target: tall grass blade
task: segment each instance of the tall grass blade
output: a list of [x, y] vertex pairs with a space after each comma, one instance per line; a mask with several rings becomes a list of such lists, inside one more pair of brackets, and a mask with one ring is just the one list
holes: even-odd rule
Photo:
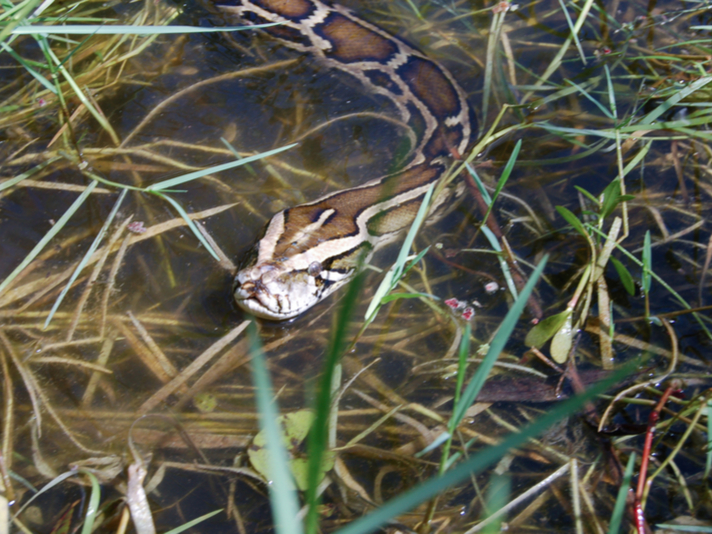
[[632, 452], [627, 463], [623, 479], [619, 489], [611, 518], [609, 526], [608, 534], [618, 534], [624, 513], [626, 508], [628, 492], [630, 487], [633, 470], [635, 463], [635, 452]]
[[253, 320], [248, 328], [249, 339], [251, 352], [251, 362], [253, 381], [256, 391], [256, 402], [259, 415], [260, 427], [267, 435], [267, 447], [272, 460], [268, 487], [275, 530], [279, 534], [301, 534], [303, 530], [301, 521], [298, 519], [299, 503], [294, 483], [292, 482], [287, 453], [283, 444], [281, 430], [276, 423], [278, 414], [276, 401], [273, 396], [271, 379], [266, 364], [255, 322]]
[[491, 343], [488, 351], [463, 393], [461, 400], [454, 408], [452, 417], [458, 424], [464, 417], [467, 410], [474, 402], [486, 380], [493, 366], [510, 337], [526, 305], [527, 301], [544, 269], [548, 260], [548, 254], [542, 260], [531, 275], [529, 280], [505, 317]]
[[565, 16], [568, 25], [571, 32], [571, 36], [573, 39], [578, 52], [582, 62], [585, 66], [587, 64], [584, 51], [581, 44], [577, 34], [578, 33], [574, 26], [574, 25], [563, 1], [564, 0], [559, 0], [559, 3]]
[[520, 446], [530, 439], [540, 434], [549, 427], [579, 410], [594, 397], [605, 392], [611, 387], [634, 370], [636, 366], [634, 362], [624, 366], [604, 380], [592, 386], [585, 392], [559, 404], [546, 414], [517, 433], [510, 435], [500, 443], [471, 456], [454, 469], [415, 487], [386, 503], [375, 511], [353, 522], [336, 532], [338, 534], [366, 534], [376, 530], [397, 516], [440, 494], [450, 487], [467, 480], [472, 476], [480, 473], [493, 464], [509, 451]]
[[327, 447], [328, 428], [329, 418], [331, 411], [331, 391], [334, 374], [346, 347], [346, 341], [348, 330], [348, 325], [362, 286], [365, 274], [361, 273], [350, 282], [339, 311], [333, 330], [326, 355], [323, 372], [319, 380], [319, 386], [314, 409], [315, 415], [311, 430], [308, 437], [308, 458], [309, 456], [307, 483], [306, 501], [308, 506], [305, 531], [309, 534], [314, 534], [318, 528], [318, 497], [317, 493], [324, 455]]
[[60, 156], [55, 156], [25, 172], [15, 177], [0, 183], [0, 191], [7, 189], [15, 185], [25, 179], [30, 177], [48, 166], [61, 158]]
[[22, 271], [31, 263], [44, 248], [51, 239], [63, 228], [71, 217], [89, 196], [99, 182], [93, 180], [62, 216], [52, 227], [23, 260], [10, 274], [7, 278], [0, 283], [0, 295], [17, 276]]
[[498, 240], [494, 233], [486, 226], [482, 224], [481, 230], [489, 242], [491, 247], [497, 252], [497, 258], [500, 264], [501, 269], [509, 290], [515, 300], [519, 296], [508, 264], [503, 255], [502, 249]]
[[206, 176], [206, 175], [216, 173], [253, 162], [260, 159], [271, 156], [294, 147], [297, 143], [292, 144], [251, 156], [238, 160], [204, 169], [159, 182], [147, 187], [145, 191], [162, 191], [187, 182]]
[[[435, 184], [431, 184], [425, 194], [415, 218], [402, 245], [397, 258], [393, 266], [385, 274], [370, 303], [365, 315], [365, 319], [369, 323], [374, 320], [381, 306], [384, 302], [384, 298], [393, 290], [400, 279], [407, 270], [405, 265], [409, 255], [412, 244], [419, 229], [426, 217]], [[411, 263], [411, 266], [416, 264], [422, 257], [426, 251], [422, 251]]]
[[101, 494], [101, 489], [97, 478], [91, 471], [83, 470], [79, 471], [83, 473], [90, 479], [91, 485], [91, 493], [82, 529], [82, 534], [92, 534], [94, 524], [99, 511], [99, 507]]
[[215, 260], [220, 261], [220, 257], [214, 250], [210, 244], [198, 229], [193, 221], [188, 214], [179, 203], [167, 195], [159, 191], [152, 191], [152, 193], [168, 202], [179, 214], [183, 218], [187, 225], [199, 241], [207, 250]]
[[669, 98], [655, 109], [646, 115], [638, 124], [651, 124], [659, 117], [683, 100], [712, 81], [712, 76], [706, 76], [696, 80], [685, 87], [676, 92]]
[[709, 477], [710, 473], [712, 470], [712, 417], [709, 416], [712, 411], [712, 399], [708, 399], [707, 404], [707, 448], [706, 453], [705, 478]]
[[47, 328], [61, 303], [77, 278], [88, 262], [90, 258], [97, 249], [100, 243], [105, 236], [116, 215], [121, 204], [129, 190], [124, 189], [115, 203], [107, 219], [72, 275], [55, 302], [43, 326], [43, 330]]

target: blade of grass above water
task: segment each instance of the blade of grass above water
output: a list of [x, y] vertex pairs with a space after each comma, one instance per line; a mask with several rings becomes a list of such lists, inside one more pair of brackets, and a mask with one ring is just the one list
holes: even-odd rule
[[542, 272], [548, 260], [548, 255], [542, 259], [502, 322], [490, 345], [488, 352], [472, 378], [463, 392], [461, 400], [455, 408], [452, 417], [456, 425], [460, 423], [464, 417], [466, 412], [475, 400], [486, 380], [493, 366], [510, 337]]
[[256, 401], [260, 422], [260, 428], [267, 434], [267, 447], [272, 461], [268, 486], [274, 524], [277, 534], [299, 534], [303, 533], [302, 522], [298, 519], [299, 503], [294, 483], [292, 482], [287, 453], [283, 443], [281, 431], [276, 422], [278, 415], [277, 405], [272, 392], [272, 384], [265, 360], [254, 319], [248, 327], [248, 332], [251, 355], [251, 365], [256, 394]]
[[327, 448], [328, 426], [329, 416], [332, 408], [331, 391], [333, 375], [346, 347], [346, 340], [348, 325], [364, 280], [365, 274], [362, 272], [349, 283], [348, 289], [341, 305], [329, 344], [316, 398], [314, 421], [308, 437], [308, 467], [306, 500], [308, 507], [305, 531], [309, 534], [315, 533], [318, 528], [318, 506], [319, 502], [317, 492], [323, 459]]

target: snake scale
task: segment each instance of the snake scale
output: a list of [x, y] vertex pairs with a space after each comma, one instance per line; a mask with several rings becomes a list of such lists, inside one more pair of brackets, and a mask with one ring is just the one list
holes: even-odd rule
[[221, 0], [215, 6], [230, 18], [256, 23], [282, 23], [264, 30], [291, 48], [315, 56], [323, 65], [345, 72], [361, 81], [367, 90], [390, 99], [400, 118], [416, 132], [416, 141], [407, 163], [398, 172], [374, 179], [360, 186], [331, 193], [314, 201], [286, 209], [273, 216], [260, 239], [242, 261], [234, 280], [234, 296], [239, 306], [255, 316], [273, 320], [291, 319], [306, 311], [353, 278], [361, 261], [367, 261], [376, 249], [398, 237], [404, 229], [410, 226], [429, 187], [443, 175], [453, 156], [464, 154], [476, 132], [476, 123], [465, 93], [446, 69], [394, 36], [360, 18], [345, 7], [317, 0]]

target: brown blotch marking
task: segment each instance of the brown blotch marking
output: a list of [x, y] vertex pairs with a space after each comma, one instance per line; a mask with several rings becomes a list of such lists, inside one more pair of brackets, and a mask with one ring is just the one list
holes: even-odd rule
[[253, 0], [255, 4], [273, 13], [290, 18], [299, 18], [308, 16], [313, 10], [313, 5], [311, 2], [304, 0]]
[[411, 58], [406, 64], [399, 68], [398, 72], [417, 97], [424, 102], [434, 115], [441, 118], [457, 114], [459, 110], [459, 104], [456, 92], [451, 83], [439, 68], [431, 62], [421, 58]]
[[392, 42], [378, 34], [356, 23], [341, 15], [332, 15], [317, 29], [332, 43], [332, 49], [328, 52], [329, 56], [344, 62], [348, 62], [369, 60], [384, 61], [396, 52], [396, 47]]
[[[428, 164], [422, 164], [395, 175], [389, 176], [386, 180], [360, 189], [356, 192], [347, 190], [315, 204], [298, 206], [289, 209], [284, 232], [275, 248], [275, 257], [286, 257], [305, 252], [323, 242], [357, 234], [358, 230], [355, 220], [362, 211], [381, 201], [435, 180], [440, 175], [441, 170]], [[336, 214], [313, 235], [307, 238], [300, 236], [301, 231], [312, 223], [315, 216], [327, 209], [334, 209]], [[410, 224], [417, 211], [417, 207], [409, 221], [404, 222], [401, 227]], [[299, 237], [300, 241], [298, 248], [291, 245]]]

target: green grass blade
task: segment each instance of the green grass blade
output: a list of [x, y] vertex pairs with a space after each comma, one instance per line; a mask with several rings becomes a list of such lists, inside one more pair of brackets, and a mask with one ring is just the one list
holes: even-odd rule
[[21, 174], [15, 177], [0, 183], [0, 191], [7, 189], [15, 185], [23, 180], [32, 176], [52, 163], [60, 159], [61, 159], [60, 155], [51, 158], [44, 162]]
[[177, 201], [160, 191], [150, 191], [155, 195], [163, 199], [172, 205], [173, 207], [185, 221], [187, 225], [199, 241], [207, 250], [215, 260], [220, 261], [219, 257], [212, 247], [198, 229], [188, 214]]
[[571, 32], [571, 36], [579, 53], [582, 62], [585, 66], [587, 64], [584, 51], [581, 44], [576, 30], [564, 3], [563, 0], [559, 0], [559, 3], [565, 16], [568, 25]]
[[581, 409], [592, 398], [605, 392], [624, 377], [635, 370], [635, 363], [623, 367], [605, 380], [594, 385], [585, 392], [559, 404], [543, 416], [517, 433], [510, 435], [500, 443], [471, 456], [452, 470], [417, 486], [386, 503], [375, 511], [353, 522], [336, 532], [336, 534], [366, 534], [374, 531], [397, 516], [442, 493], [448, 488], [469, 479], [473, 475], [480, 473], [493, 464], [509, 451], [523, 444], [528, 440], [540, 434], [549, 427]]
[[707, 76], [698, 79], [687, 86], [677, 91], [669, 98], [655, 109], [646, 115], [638, 124], [651, 124], [659, 117], [681, 101], [696, 91], [700, 89], [712, 81], [712, 76]]
[[308, 468], [306, 501], [309, 508], [307, 513], [305, 530], [309, 534], [317, 533], [318, 525], [318, 506], [319, 502], [317, 492], [320, 474], [322, 473], [323, 458], [327, 448], [328, 428], [329, 418], [331, 411], [331, 389], [335, 370], [346, 348], [346, 341], [348, 330], [348, 325], [362, 286], [365, 275], [361, 273], [350, 282], [339, 311], [333, 330], [326, 355], [323, 372], [320, 378], [314, 410], [315, 416], [308, 438]]
[[650, 230], [648, 230], [645, 235], [642, 256], [643, 269], [641, 282], [643, 290], [646, 294], [649, 293], [651, 286], [652, 258], [652, 251]]
[[500, 264], [501, 269], [509, 290], [515, 300], [518, 295], [517, 289], [515, 284], [508, 264], [503, 255], [502, 249], [497, 238], [491, 230], [484, 224], [480, 227], [482, 232], [488, 240], [491, 246], [497, 253], [497, 258]]
[[17, 26], [10, 32], [15, 35], [42, 35], [55, 34], [78, 35], [140, 35], [173, 34], [203, 33], [240, 31], [263, 28], [283, 24], [278, 22], [254, 25], [212, 28], [188, 26], [147, 26], [125, 25], [35, 25]]
[[548, 260], [548, 254], [542, 260], [533, 273], [519, 296], [507, 314], [490, 345], [488, 352], [466, 388], [458, 405], [454, 407], [452, 418], [457, 426], [462, 420], [467, 410], [472, 405], [489, 375], [490, 371], [510, 337], [542, 272]]
[[[467, 367], [467, 363], [470, 353], [471, 324], [468, 322], [465, 326], [458, 353], [458, 370], [456, 386], [454, 396], [454, 405], [457, 406], [461, 396], [462, 388], [464, 384], [465, 375]], [[449, 430], [451, 434], [454, 432], [456, 425], [449, 425]]]
[[709, 416], [712, 411], [712, 399], [707, 400], [707, 408], [708, 412], [707, 421], [707, 447], [706, 454], [705, 479], [709, 477], [710, 473], [712, 470], [712, 417]]
[[89, 196], [99, 182], [93, 180], [62, 216], [51, 228], [23, 260], [0, 285], [0, 295], [17, 276], [22, 271], [31, 263], [44, 248], [51, 239], [63, 228], [71, 217]]
[[[489, 217], [495, 203], [500, 193], [508, 181], [517, 159], [522, 145], [522, 139], [518, 140], [502, 173], [492, 196], [488, 203], [488, 209], [483, 219], [485, 225]], [[478, 188], [480, 188], [480, 184], [478, 182]]]
[[81, 469], [83, 470], [78, 471], [89, 477], [91, 484], [91, 493], [82, 529], [82, 534], [92, 534], [94, 523], [98, 514], [101, 494], [101, 489], [96, 476], [90, 471]]
[[56, 300], [43, 326], [43, 330], [47, 328], [58, 308], [73, 284], [92, 256], [105, 236], [117, 213], [120, 206], [128, 191], [125, 188], [121, 193], [104, 224], [75, 270], [72, 274], [69, 280]]
[[37, 80], [41, 85], [54, 94], [57, 94], [57, 90], [53, 84], [43, 76], [32, 68], [23, 58], [4, 42], [0, 42], [0, 46], [12, 57], [19, 63], [21, 64], [23, 68]]
[[618, 534], [622, 520], [626, 507], [628, 493], [635, 463], [635, 452], [632, 452], [627, 464], [622, 482], [618, 492], [611, 519], [609, 526], [608, 534]]
[[0, 33], [0, 42], [3, 42], [13, 31], [36, 7], [42, 0], [29, 0], [23, 4], [19, 4], [16, 7], [17, 11], [15, 11], [13, 18], [10, 20]]
[[273, 519], [277, 534], [299, 534], [303, 532], [302, 523], [298, 518], [299, 502], [295, 486], [292, 480], [287, 453], [284, 447], [281, 431], [276, 422], [278, 415], [277, 404], [274, 398], [271, 380], [266, 364], [255, 322], [253, 320], [248, 328], [251, 351], [251, 362], [252, 372], [256, 393], [256, 402], [259, 415], [260, 427], [267, 435], [267, 447], [272, 460], [270, 466], [270, 480], [268, 485]]
[[608, 65], [604, 65], [604, 69], [606, 76], [608, 95], [609, 104], [612, 115], [614, 119], [617, 118], [617, 106], [615, 96], [615, 92], [610, 72]]
[[470, 175], [473, 179], [483, 199], [489, 208], [492, 204], [492, 200], [484, 184], [481, 180], [479, 176], [469, 162], [464, 165], [468, 171]]
[[223, 511], [223, 509], [219, 509], [212, 512], [207, 513], [184, 524], [165, 533], [166, 534], [178, 534], [214, 516]]
[[425, 194], [415, 218], [402, 245], [395, 263], [394, 279], [399, 279], [405, 268], [405, 264], [410, 253], [410, 250], [419, 229], [426, 217], [430, 206], [430, 202], [435, 184], [431, 184]]
[[214, 166], [207, 169], [200, 170], [167, 180], [162, 181], [147, 187], [145, 191], [161, 191], [205, 176], [206, 175], [216, 173], [253, 162], [260, 159], [271, 156], [294, 147], [298, 143], [294, 143], [289, 145], [244, 158], [224, 164]]
[[30, 499], [24, 503], [18, 511], [14, 514], [13, 519], [19, 517], [26, 508], [37, 498], [44, 493], [48, 491], [68, 478], [76, 476], [77, 472], [75, 471], [69, 471], [59, 475], [53, 479], [44, 486], [34, 495]]
[[[397, 258], [394, 264], [385, 275], [375, 293], [370, 303], [365, 315], [365, 319], [369, 323], [374, 320], [379, 310], [384, 298], [395, 286], [399, 281], [402, 276], [407, 270], [405, 265], [409, 255], [412, 244], [419, 229], [426, 217], [435, 184], [431, 184], [425, 194], [415, 218], [402, 245]], [[411, 264], [411, 266], [421, 259], [423, 255], [419, 255]]]
[[602, 104], [592, 96], [582, 87], [570, 80], [565, 80], [570, 84], [576, 88], [580, 93], [602, 111], [609, 119], [614, 120], [615, 118], [613, 114]]

